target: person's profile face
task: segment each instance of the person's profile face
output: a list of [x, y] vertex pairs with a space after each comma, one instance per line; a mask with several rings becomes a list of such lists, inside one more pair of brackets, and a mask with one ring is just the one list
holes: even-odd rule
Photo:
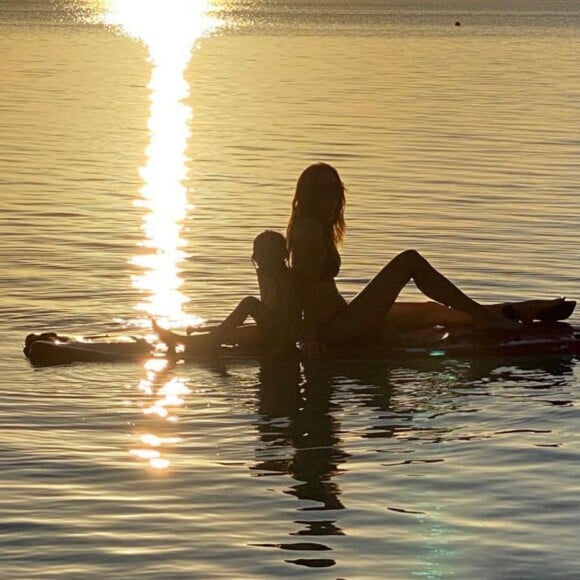
[[342, 185], [336, 175], [332, 172], [328, 170], [324, 170], [319, 175], [317, 181], [317, 192], [319, 207], [323, 215], [328, 217], [329, 221], [333, 220], [340, 203], [342, 191]]

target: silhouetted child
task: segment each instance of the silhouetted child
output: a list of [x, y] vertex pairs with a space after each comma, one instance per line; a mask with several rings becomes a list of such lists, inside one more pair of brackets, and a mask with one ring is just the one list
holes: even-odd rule
[[161, 340], [172, 348], [178, 344], [183, 344], [187, 351], [205, 350], [209, 348], [214, 348], [225, 342], [244, 344], [245, 338], [250, 342], [254, 342], [249, 334], [243, 332], [245, 327], [241, 327], [248, 317], [253, 318], [259, 330], [260, 342], [269, 349], [286, 350], [296, 346], [299, 323], [299, 311], [296, 305], [294, 284], [292, 274], [288, 264], [288, 252], [285, 238], [278, 232], [267, 230], [256, 236], [253, 245], [252, 260], [256, 268], [260, 294], [260, 300], [253, 296], [245, 297], [224, 321], [205, 334], [185, 336], [177, 334], [162, 328], [153, 320], [153, 328]]

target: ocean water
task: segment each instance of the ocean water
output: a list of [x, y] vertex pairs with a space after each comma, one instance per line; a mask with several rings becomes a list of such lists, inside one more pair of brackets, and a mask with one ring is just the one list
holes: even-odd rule
[[[150, 315], [178, 328], [201, 319], [217, 321], [256, 286], [249, 256], [253, 235], [266, 228], [284, 230], [296, 177], [307, 164], [320, 159], [336, 165], [348, 188], [347, 231], [339, 286], [352, 297], [392, 255], [415, 247], [475, 298], [485, 302], [564, 295], [579, 298], [580, 75], [578, 71], [580, 8], [575, 1], [280, 0], [264, 1], [5, 0], [0, 3], [0, 473], [0, 578], [576, 578], [579, 570], [580, 365], [576, 359], [490, 359], [296, 365], [237, 360], [183, 365], [98, 364], [32, 369], [20, 351], [26, 333], [43, 330], [82, 335], [105, 333], [147, 336]], [[422, 299], [412, 287], [403, 297]]]

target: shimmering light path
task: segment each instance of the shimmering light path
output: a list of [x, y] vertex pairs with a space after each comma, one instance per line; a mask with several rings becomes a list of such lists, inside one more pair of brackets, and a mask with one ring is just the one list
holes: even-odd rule
[[147, 211], [143, 221], [145, 240], [141, 243], [142, 249], [133, 259], [133, 263], [144, 271], [134, 277], [133, 284], [144, 293], [137, 309], [166, 322], [177, 324], [196, 323], [199, 319], [187, 319], [183, 308], [188, 299], [180, 290], [183, 281], [180, 275], [180, 263], [186, 256], [186, 243], [182, 236], [182, 225], [189, 209], [193, 207], [188, 200], [188, 192], [184, 182], [187, 176], [187, 160], [186, 151], [193, 111], [185, 101], [189, 93], [189, 86], [184, 77], [195, 42], [218, 25], [218, 21], [208, 16], [209, 4], [206, 0], [109, 0], [103, 18], [109, 24], [119, 26], [126, 33], [144, 42], [148, 49], [152, 70], [150, 82], [150, 115], [148, 125], [151, 140], [146, 150], [147, 162], [139, 171], [142, 179], [141, 198], [135, 203]]
[[[133, 285], [144, 294], [136, 309], [167, 324], [176, 325], [194, 324], [201, 319], [186, 315], [184, 307], [188, 299], [181, 290], [180, 264], [186, 257], [186, 242], [182, 235], [183, 222], [192, 206], [188, 199], [188, 190], [184, 183], [187, 176], [187, 148], [193, 111], [186, 101], [190, 91], [184, 76], [196, 41], [219, 23], [207, 15], [209, 5], [208, 1], [174, 0], [111, 0], [104, 14], [105, 23], [121, 27], [125, 33], [142, 41], [147, 47], [151, 64], [149, 129], [150, 139], [146, 152], [147, 163], [139, 169], [142, 180], [141, 198], [134, 203], [146, 211], [143, 220], [144, 240], [140, 243], [141, 249], [131, 262], [142, 271], [133, 277]], [[166, 362], [152, 360], [145, 367], [145, 378], [139, 383], [139, 391], [146, 395], [146, 399], [138, 404], [146, 418], [147, 426], [136, 426], [134, 433], [138, 440], [130, 449], [130, 455], [146, 462], [152, 468], [161, 470], [170, 467], [170, 460], [161, 455], [163, 448], [180, 442], [180, 437], [158, 435], [166, 429], [165, 424], [175, 423], [178, 417], [171, 411], [183, 405], [182, 396], [190, 391], [180, 380], [166, 376]]]
[[[410, 0], [375, 1], [218, 0], [224, 25], [196, 44], [180, 24], [145, 1], [109, 4], [99, 0], [3, 0], [0, 4], [0, 232], [0, 424], [0, 579], [42, 578], [315, 578], [577, 578], [580, 567], [578, 544], [580, 513], [580, 361], [565, 359], [488, 359], [326, 364], [303, 369], [292, 363], [232, 360], [192, 362], [185, 365], [83, 364], [32, 370], [21, 353], [24, 335], [46, 329], [71, 334], [116, 330], [116, 320], [147, 319], [157, 290], [131, 286], [131, 275], [152, 269], [130, 263], [135, 254], [161, 255], [185, 283], [176, 289], [193, 299], [180, 309], [217, 321], [257, 285], [249, 259], [253, 235], [266, 228], [284, 229], [297, 175], [308, 162], [321, 159], [337, 165], [348, 187], [347, 233], [339, 284], [350, 297], [390, 258], [409, 246], [420, 250], [473, 297], [488, 302], [563, 294], [578, 299], [580, 265], [578, 167], [580, 3]], [[164, 58], [145, 16], [157, 32], [171, 27], [171, 51], [183, 33], [188, 47], [179, 65]], [[155, 207], [167, 227], [154, 227], [162, 242], [140, 229]], [[81, 4], [100, 9], [110, 24], [81, 11]], [[157, 132], [164, 133], [168, 149], [158, 145]], [[191, 93], [183, 99], [183, 75]], [[182, 103], [190, 106], [184, 127]], [[154, 189], [166, 202], [153, 202]], [[166, 0], [163, 10], [179, 6]]]

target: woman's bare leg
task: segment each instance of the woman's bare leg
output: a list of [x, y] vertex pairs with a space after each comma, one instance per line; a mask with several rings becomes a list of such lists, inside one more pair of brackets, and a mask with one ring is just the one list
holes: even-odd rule
[[396, 301], [388, 312], [383, 324], [384, 328], [398, 332], [402, 332], [436, 326], [461, 326], [473, 324], [473, 318], [466, 313], [447, 307], [442, 304], [433, 301], [427, 302], [402, 302]]
[[[402, 302], [396, 301], [388, 312], [384, 324], [385, 328], [401, 332], [440, 325], [447, 327], [474, 325], [474, 319], [468, 314], [445, 306], [436, 302]], [[554, 299], [543, 299], [498, 303], [486, 306], [496, 312], [514, 320], [519, 320], [528, 324], [534, 320], [547, 320], [551, 321], [567, 319], [575, 308], [575, 301], [558, 298]]]
[[469, 315], [479, 325], [509, 328], [516, 325], [494, 311], [483, 306], [470, 298], [439, 272], [415, 250], [407, 250], [398, 255], [386, 265], [348, 305], [346, 309], [334, 318], [324, 330], [323, 340], [342, 342], [382, 336], [383, 322], [403, 287], [412, 279], [420, 291], [434, 301]]

